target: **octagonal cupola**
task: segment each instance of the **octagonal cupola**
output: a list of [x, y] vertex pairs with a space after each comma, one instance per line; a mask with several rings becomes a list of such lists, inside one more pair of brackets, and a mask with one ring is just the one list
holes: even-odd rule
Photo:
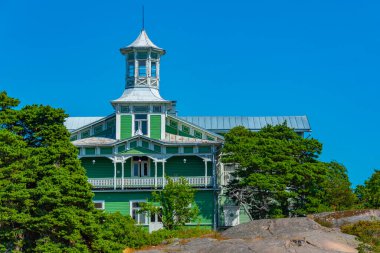
[[126, 57], [126, 64], [127, 68], [126, 75], [126, 89], [133, 88], [152, 88], [159, 89], [160, 71], [160, 57], [165, 54], [165, 50], [155, 45], [149, 38], [145, 30], [146, 29], [142, 29], [139, 35], [135, 41], [129, 45], [125, 47], [120, 49], [121, 53]]

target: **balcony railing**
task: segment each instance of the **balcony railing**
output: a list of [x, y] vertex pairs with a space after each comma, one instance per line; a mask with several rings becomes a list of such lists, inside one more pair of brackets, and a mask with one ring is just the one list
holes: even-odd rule
[[[93, 187], [93, 189], [119, 189], [142, 188], [163, 188], [163, 178], [161, 177], [153, 178], [155, 177], [141, 177], [139, 178], [124, 178], [124, 183], [122, 178], [116, 178], [116, 182], [114, 178], [89, 178], [88, 181]], [[192, 177], [184, 177], [192, 187], [209, 187], [213, 186], [214, 177], [210, 176], [204, 177], [206, 176], [196, 176]], [[174, 181], [174, 182], [178, 181], [180, 177], [171, 177]], [[168, 180], [164, 179], [165, 186]]]

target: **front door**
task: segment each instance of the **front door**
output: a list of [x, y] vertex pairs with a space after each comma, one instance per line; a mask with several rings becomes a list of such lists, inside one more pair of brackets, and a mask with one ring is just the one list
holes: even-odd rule
[[158, 214], [151, 214], [149, 226], [149, 233], [151, 233], [152, 232], [163, 228], [163, 222], [162, 224], [161, 213], [160, 215]]
[[240, 210], [239, 206], [224, 205], [223, 208], [225, 224], [225, 226], [235, 226], [239, 224], [239, 214]]

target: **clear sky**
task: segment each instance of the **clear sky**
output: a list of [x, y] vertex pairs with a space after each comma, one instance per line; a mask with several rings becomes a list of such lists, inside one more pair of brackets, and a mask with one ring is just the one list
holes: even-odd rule
[[55, 1], [43, 0], [0, 0], [0, 90], [5, 90], [12, 96], [21, 99], [23, 105], [32, 103], [47, 104], [65, 109], [70, 116], [104, 116], [113, 112], [109, 101], [120, 96], [124, 87], [125, 66], [119, 48], [132, 42], [137, 36], [141, 28], [141, 5], [145, 4], [145, 27], [153, 42], [168, 51], [162, 59], [161, 74], [161, 94], [164, 98], [178, 101], [179, 114], [183, 116], [252, 116], [307, 115], [313, 129], [312, 136], [320, 140], [324, 145], [322, 160], [327, 161], [335, 160], [344, 164], [348, 169], [350, 178], [354, 185], [363, 183], [373, 172], [375, 168], [380, 169], [380, 99], [380, 1], [335, 0], [285, 1], [204, 1], [194, 0], [190, 1], [76, 0]]

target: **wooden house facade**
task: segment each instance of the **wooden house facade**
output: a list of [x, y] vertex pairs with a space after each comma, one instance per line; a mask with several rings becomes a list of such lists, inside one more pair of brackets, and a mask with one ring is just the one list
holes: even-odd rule
[[246, 216], [240, 208], [229, 201], [223, 194], [223, 190], [233, 170], [233, 166], [220, 163], [219, 156], [224, 139], [223, 134], [235, 126], [242, 125], [254, 131], [258, 131], [267, 124], [275, 125], [285, 122], [299, 134], [310, 131], [310, 127], [306, 116], [270, 117], [178, 117], [176, 110], [176, 102], [163, 99], [159, 93], [160, 83], [160, 60], [166, 51], [155, 45], [149, 38], [145, 30], [142, 30], [134, 42], [120, 50], [126, 61], [126, 81], [123, 95], [111, 102], [114, 112], [106, 117], [69, 117], [65, 123], [71, 134], [71, 141], [79, 149], [79, 157], [87, 173], [88, 179], [93, 188], [95, 206], [108, 212], [119, 212], [133, 217], [138, 224], [147, 226], [151, 231], [161, 227], [159, 218], [138, 213], [141, 202], [151, 201], [151, 192], [164, 189], [167, 175], [175, 180], [184, 176], [191, 186], [197, 189], [195, 200], [200, 210], [198, 222], [188, 225], [199, 225], [214, 228], [218, 226], [231, 226], [246, 221]]

